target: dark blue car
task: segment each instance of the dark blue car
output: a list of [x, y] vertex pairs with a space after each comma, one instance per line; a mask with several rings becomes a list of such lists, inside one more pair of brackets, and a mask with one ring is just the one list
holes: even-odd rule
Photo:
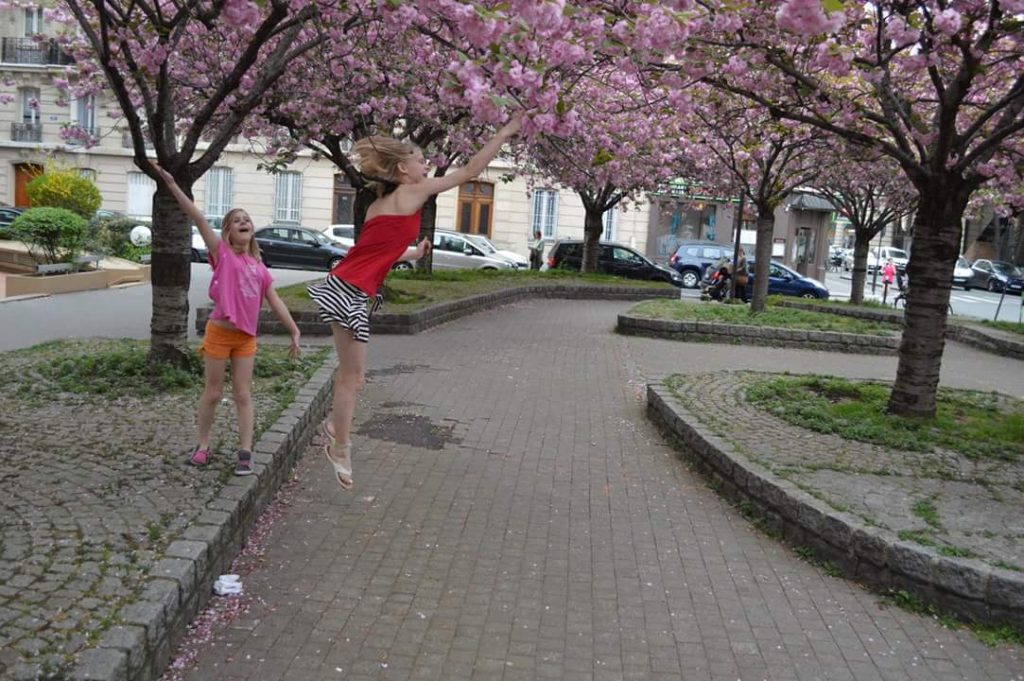
[[[778, 262], [770, 261], [768, 295], [783, 295], [807, 298], [829, 299], [829, 291], [822, 283], [816, 280], [802, 275]], [[753, 296], [753, 289], [755, 266], [754, 261], [748, 260], [748, 266], [749, 274], [747, 288], [748, 298]]]

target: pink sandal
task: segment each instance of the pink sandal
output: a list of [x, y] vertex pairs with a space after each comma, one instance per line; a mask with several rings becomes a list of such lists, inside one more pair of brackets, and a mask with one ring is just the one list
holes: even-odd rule
[[199, 467], [206, 466], [209, 462], [210, 452], [208, 448], [202, 448], [197, 446], [190, 456], [189, 461], [191, 465]]

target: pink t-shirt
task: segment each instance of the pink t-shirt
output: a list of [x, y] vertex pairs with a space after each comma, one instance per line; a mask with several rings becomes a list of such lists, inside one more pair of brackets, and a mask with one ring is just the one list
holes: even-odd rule
[[273, 281], [268, 269], [260, 260], [246, 253], [237, 253], [222, 240], [219, 244], [215, 261], [212, 263], [213, 275], [209, 288], [209, 296], [214, 302], [214, 308], [210, 318], [228, 320], [243, 332], [253, 336], [257, 335], [257, 327], [262, 300]]

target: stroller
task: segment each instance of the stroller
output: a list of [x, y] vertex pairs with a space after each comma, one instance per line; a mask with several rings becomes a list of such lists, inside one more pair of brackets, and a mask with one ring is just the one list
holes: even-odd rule
[[732, 278], [728, 264], [722, 263], [713, 270], [709, 269], [710, 275], [702, 282], [701, 299], [703, 301], [713, 300], [716, 301], [724, 301], [728, 295], [731, 287]]

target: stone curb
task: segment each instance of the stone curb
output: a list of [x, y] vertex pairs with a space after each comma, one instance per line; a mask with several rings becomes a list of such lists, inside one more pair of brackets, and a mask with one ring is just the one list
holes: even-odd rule
[[781, 347], [791, 347], [835, 352], [892, 355], [898, 353], [900, 338], [837, 332], [776, 328], [713, 322], [657, 319], [619, 314], [616, 331], [626, 335], [657, 337], [689, 342], [710, 342]]
[[[408, 313], [394, 313], [380, 312], [373, 315], [371, 322], [371, 334], [398, 334], [413, 335], [438, 325], [491, 308], [530, 298], [593, 299], [616, 300], [642, 300], [654, 298], [678, 298], [678, 289], [666, 287], [662, 289], [624, 286], [548, 285], [531, 285], [506, 289], [439, 304]], [[320, 321], [317, 311], [300, 311], [291, 313], [302, 335], [330, 335], [330, 326]], [[263, 309], [259, 322], [261, 332], [268, 334], [283, 334], [287, 331], [272, 312]], [[202, 334], [212, 307], [201, 307], [196, 310], [196, 332]]]
[[677, 402], [668, 388], [659, 382], [647, 387], [647, 413], [649, 418], [684, 444], [684, 453], [724, 496], [734, 501], [751, 504], [766, 527], [779, 533], [790, 545], [811, 548], [820, 560], [834, 562], [847, 577], [882, 591], [905, 590], [938, 607], [968, 620], [998, 625], [1009, 623], [1024, 628], [1024, 575], [994, 567], [977, 560], [945, 557], [926, 547], [901, 540], [892, 532], [864, 524], [854, 516], [837, 511], [786, 480], [739, 455], [731, 445], [715, 435], [702, 423]]
[[78, 681], [149, 681], [160, 678], [191, 621], [211, 597], [213, 583], [230, 565], [243, 546], [249, 532], [315, 434], [317, 426], [328, 410], [332, 392], [335, 363], [329, 358], [298, 392], [295, 399], [263, 434], [253, 449], [254, 473], [246, 477], [233, 477], [207, 505], [207, 509], [185, 530], [183, 538], [170, 543], [163, 558], [154, 565], [147, 583], [138, 600], [122, 609], [119, 624], [106, 631], [97, 646], [79, 655], [72, 677]]
[[[1024, 340], [1019, 341], [988, 330], [982, 327], [953, 322], [947, 325], [945, 335], [947, 339], [957, 341], [980, 350], [1006, 357], [1024, 360]], [[903, 313], [896, 311], [861, 309], [853, 309], [840, 306], [806, 303], [799, 301], [782, 300], [777, 302], [779, 306], [812, 311], [822, 311], [838, 315], [903, 325]]]

